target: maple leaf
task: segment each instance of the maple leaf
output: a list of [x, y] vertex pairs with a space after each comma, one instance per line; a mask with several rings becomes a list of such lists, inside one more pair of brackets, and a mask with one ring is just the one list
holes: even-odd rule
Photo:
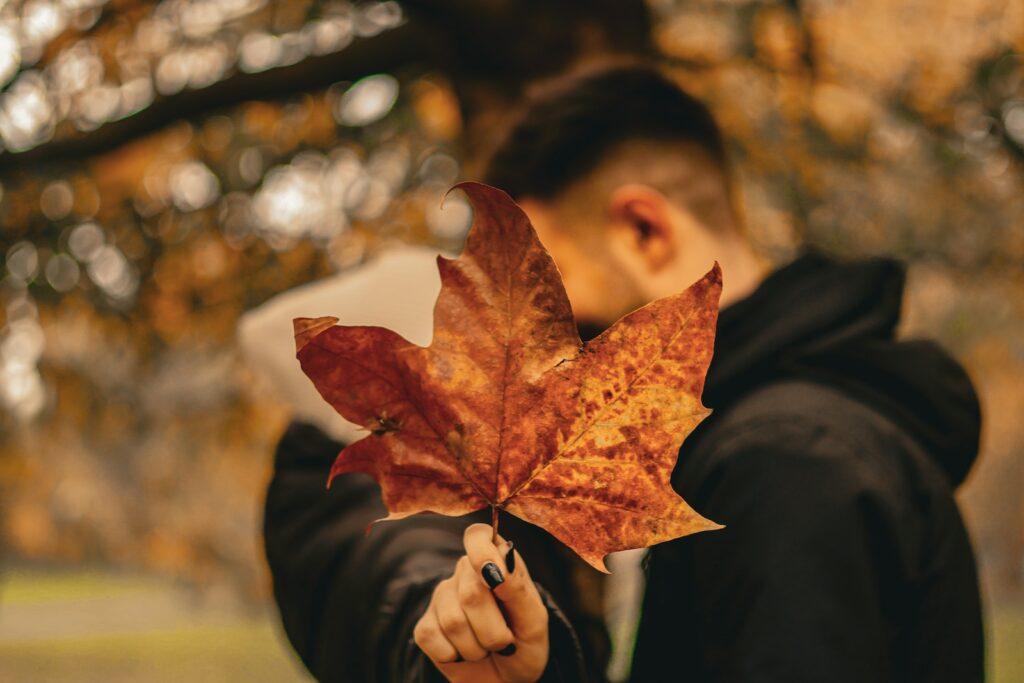
[[547, 530], [599, 570], [607, 571], [602, 558], [609, 552], [646, 546], [720, 526], [698, 515], [672, 488], [670, 479], [681, 442], [709, 412], [699, 400], [712, 354], [721, 278], [718, 265], [684, 292], [652, 302], [624, 317], [587, 345], [581, 342], [559, 272], [521, 209], [503, 191], [472, 181], [455, 186], [469, 195], [475, 218], [460, 258], [437, 257], [442, 286], [434, 311], [432, 344], [423, 348], [382, 327], [338, 326], [336, 317], [294, 320], [298, 360], [323, 397], [345, 418], [369, 430], [368, 436], [342, 449], [328, 478], [351, 472], [369, 473], [379, 483], [390, 521], [425, 511], [457, 516], [487, 508], [504, 510]]

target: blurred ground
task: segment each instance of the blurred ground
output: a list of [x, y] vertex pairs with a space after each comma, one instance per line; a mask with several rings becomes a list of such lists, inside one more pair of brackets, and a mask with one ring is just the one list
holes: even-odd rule
[[990, 611], [989, 618], [990, 637], [989, 644], [989, 676], [991, 683], [1012, 683], [1024, 680], [1024, 648], [1020, 647], [1024, 640], [1024, 599], [1019, 599], [1015, 602], [1004, 604]]
[[287, 683], [313, 680], [306, 675], [279, 632], [275, 616], [267, 609], [246, 608], [229, 599], [205, 596], [172, 581], [96, 570], [18, 569], [5, 575], [0, 602], [0, 681], [137, 683], [157, 683], [187, 681], [196, 683], [234, 681]]
[[[70, 570], [28, 568], [8, 572], [3, 583], [0, 611], [0, 680], [45, 683], [157, 683], [187, 681], [196, 683], [233, 681], [289, 683], [313, 680], [302, 669], [280, 632], [274, 614], [268, 609], [256, 609], [233, 602], [228, 596], [211, 598], [170, 580], [96, 570]], [[990, 683], [1019, 683], [1024, 677], [1024, 595], [997, 605], [988, 613]]]

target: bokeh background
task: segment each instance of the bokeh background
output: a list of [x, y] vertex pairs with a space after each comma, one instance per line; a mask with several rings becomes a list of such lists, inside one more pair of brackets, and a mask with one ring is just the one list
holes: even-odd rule
[[400, 241], [457, 247], [467, 227], [467, 212], [456, 197], [440, 209], [442, 192], [459, 178], [473, 178], [511, 106], [534, 80], [610, 55], [640, 53], [651, 43], [678, 81], [710, 103], [733, 142], [750, 229], [765, 253], [782, 262], [804, 241], [841, 255], [890, 254], [910, 263], [905, 332], [937, 337], [965, 363], [980, 390], [985, 412], [983, 453], [960, 497], [982, 566], [994, 681], [1024, 681], [1024, 185], [1024, 0], [652, 0], [648, 1], [426, 0], [383, 2], [236, 0], [28, 0], [0, 2], [0, 542], [0, 679], [16, 681], [281, 681], [306, 679], [277, 631], [260, 544], [260, 507], [275, 442], [289, 411], [246, 367], [235, 345], [238, 316], [278, 293], [354, 265]]

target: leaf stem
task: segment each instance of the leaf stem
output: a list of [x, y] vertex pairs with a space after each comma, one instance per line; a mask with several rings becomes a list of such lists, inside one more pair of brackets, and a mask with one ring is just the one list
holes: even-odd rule
[[498, 510], [497, 506], [492, 504], [491, 507], [491, 515], [492, 537], [492, 543], [497, 545], [498, 523]]

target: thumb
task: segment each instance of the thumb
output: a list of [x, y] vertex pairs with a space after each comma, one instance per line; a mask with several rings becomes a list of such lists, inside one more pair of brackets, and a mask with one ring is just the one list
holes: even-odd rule
[[464, 544], [470, 563], [497, 599], [517, 640], [546, 639], [548, 614], [538, 591], [530, 576], [529, 569], [520, 554], [513, 548], [513, 544], [499, 538], [499, 545], [493, 544], [491, 527], [481, 524], [474, 524], [467, 528], [464, 537]]
[[499, 601], [508, 619], [509, 625], [517, 639], [521, 641], [529, 641], [546, 637], [547, 632], [548, 614], [538, 590], [531, 577], [526, 564], [510, 542], [504, 544], [502, 553], [507, 571], [506, 580], [493, 588], [493, 592]]

